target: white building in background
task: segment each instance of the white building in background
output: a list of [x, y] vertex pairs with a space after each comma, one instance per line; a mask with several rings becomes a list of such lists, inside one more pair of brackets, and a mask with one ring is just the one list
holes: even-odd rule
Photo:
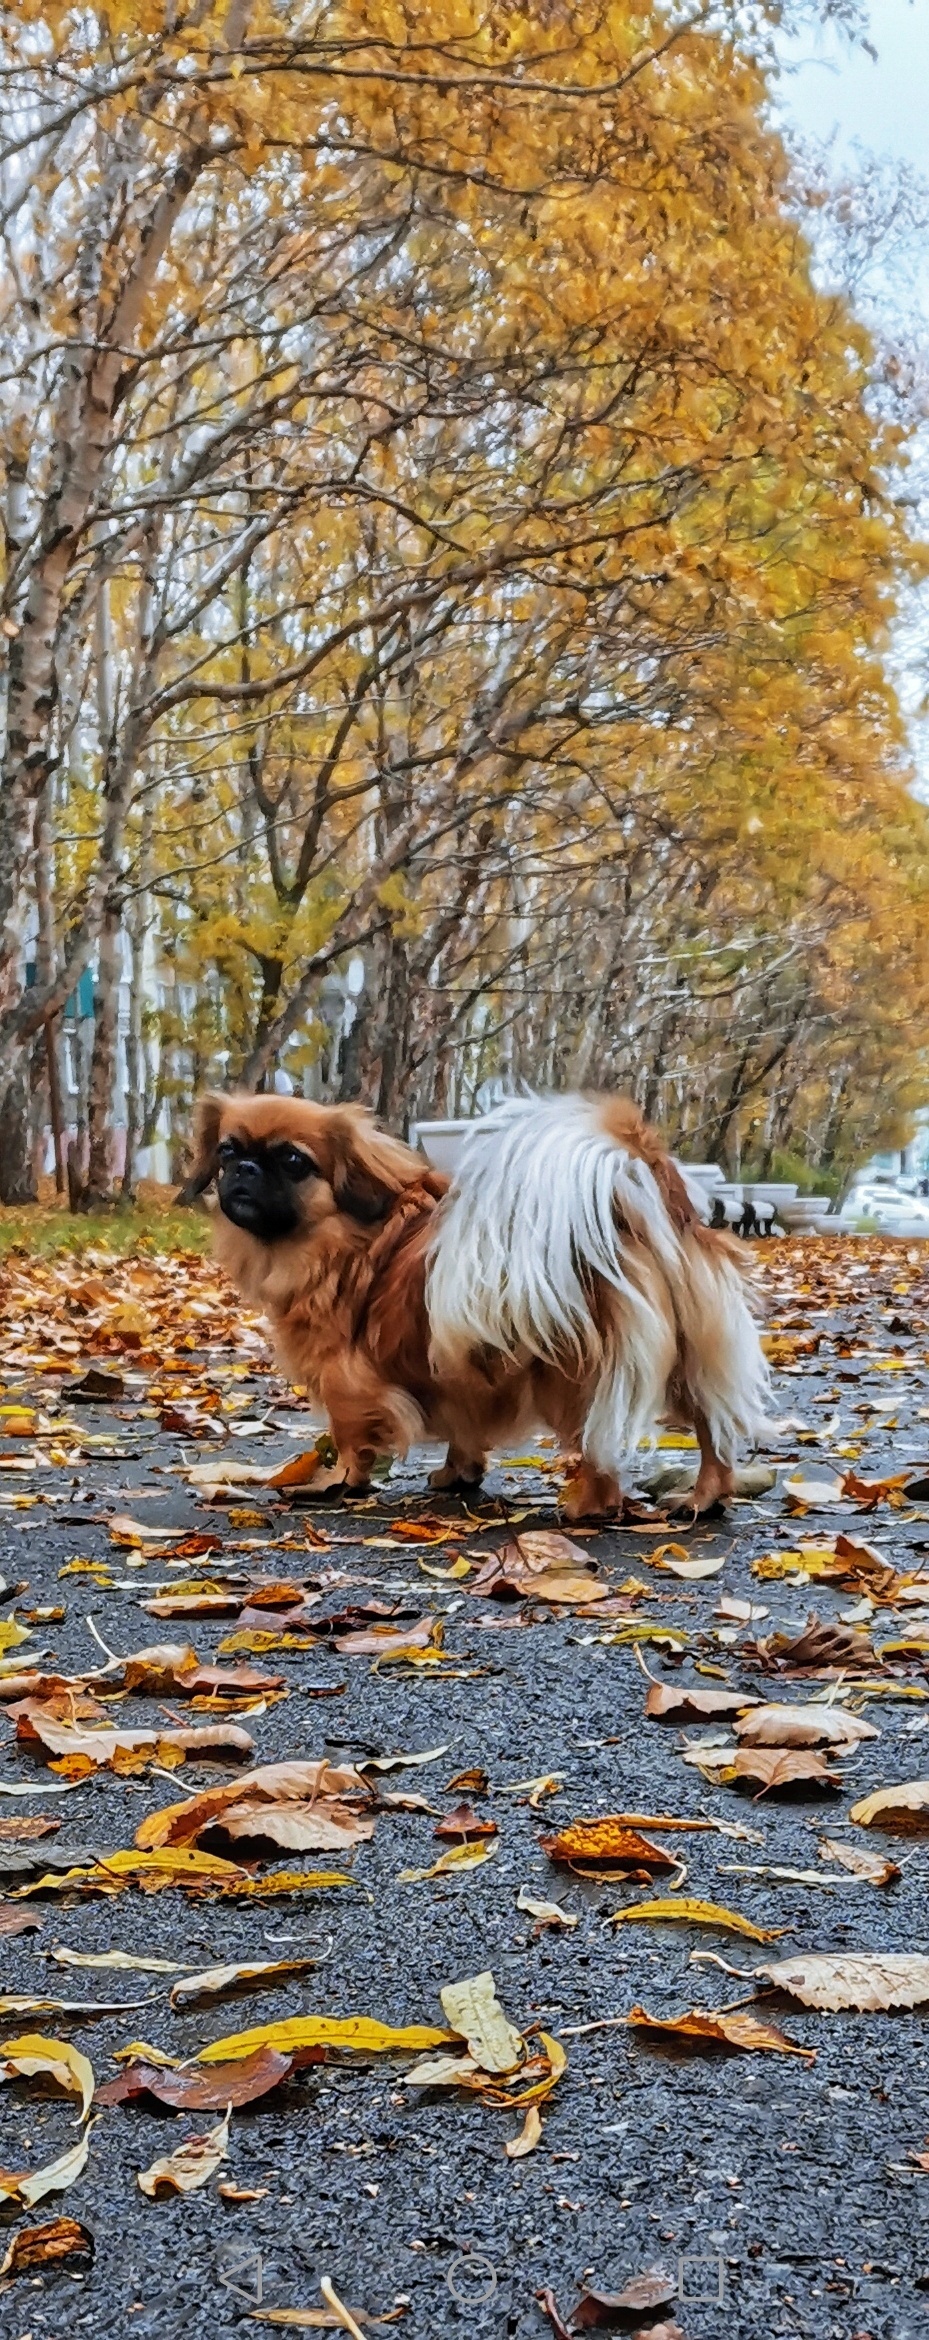
[[855, 1174], [855, 1184], [866, 1184], [874, 1180], [903, 1180], [915, 1190], [929, 1193], [929, 1108], [919, 1109], [914, 1118], [916, 1125], [913, 1138], [907, 1147], [877, 1154]]

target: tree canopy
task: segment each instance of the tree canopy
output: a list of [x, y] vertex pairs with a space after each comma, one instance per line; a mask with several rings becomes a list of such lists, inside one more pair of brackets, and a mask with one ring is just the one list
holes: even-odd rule
[[[42, 1028], [93, 960], [99, 1000], [88, 1108], [96, 1184], [105, 1183], [115, 937], [154, 935], [163, 975], [160, 1072], [181, 1127], [192, 1083], [215, 1068], [247, 1083], [313, 1065], [323, 1094], [361, 1094], [400, 1126], [415, 1112], [463, 1110], [488, 1078], [627, 1086], [690, 1152], [768, 1157], [779, 1147], [838, 1162], [897, 1128], [926, 1081], [929, 993], [923, 957], [929, 848], [885, 655], [898, 589], [921, 571], [901, 493], [907, 430], [874, 396], [875, 353], [844, 299], [818, 288], [769, 104], [763, 9], [606, 0], [529, 0], [519, 11], [462, 0], [127, 2], [102, 8], [0, 0], [5, 397], [4, 762], [0, 800], [0, 1072], [14, 1086]], [[364, 970], [351, 1029], [334, 1038], [326, 986], [353, 961]]]

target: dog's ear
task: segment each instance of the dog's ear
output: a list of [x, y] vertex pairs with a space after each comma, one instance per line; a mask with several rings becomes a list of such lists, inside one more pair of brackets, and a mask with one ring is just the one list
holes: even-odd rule
[[223, 1111], [227, 1100], [220, 1094], [205, 1094], [197, 1100], [194, 1111], [193, 1140], [194, 1159], [182, 1190], [184, 1198], [192, 1200], [202, 1194], [211, 1182], [217, 1167], [216, 1152]]
[[420, 1166], [414, 1152], [376, 1127], [368, 1114], [360, 1108], [349, 1109], [339, 1115], [333, 1134], [333, 1154], [330, 1180], [337, 1207], [364, 1224], [374, 1224], [384, 1218], [397, 1195], [419, 1175]]

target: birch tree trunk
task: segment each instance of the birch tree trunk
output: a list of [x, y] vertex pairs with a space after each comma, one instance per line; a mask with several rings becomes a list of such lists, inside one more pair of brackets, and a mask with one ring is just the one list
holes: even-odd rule
[[88, 1210], [106, 1208], [113, 1203], [113, 1104], [115, 1083], [120, 981], [122, 972], [121, 905], [113, 897], [107, 902], [99, 944], [98, 970], [94, 993], [94, 1036], [88, 1083], [88, 1175], [81, 1206]]

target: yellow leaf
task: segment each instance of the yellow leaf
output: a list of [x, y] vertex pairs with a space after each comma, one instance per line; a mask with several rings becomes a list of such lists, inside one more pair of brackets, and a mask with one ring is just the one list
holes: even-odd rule
[[45, 2073], [54, 2079], [69, 2092], [81, 2097], [80, 2121], [87, 2118], [93, 2098], [95, 2084], [92, 2066], [86, 2056], [68, 2042], [51, 2039], [37, 2034], [28, 2034], [0, 2043], [0, 2066], [4, 2066], [3, 2077], [31, 2077]]
[[521, 2159], [533, 2151], [540, 2141], [542, 2132], [541, 2116], [537, 2104], [533, 2102], [527, 2109], [522, 2129], [517, 2137], [507, 2142], [504, 2149], [508, 2159], [513, 2160]]
[[473, 1869], [495, 1856], [499, 1850], [499, 1838], [454, 1846], [444, 1853], [428, 1868], [406, 1870], [398, 1874], [397, 1882], [412, 1882], [427, 1881], [450, 1872]]
[[17, 2179], [0, 2174], [0, 2193], [29, 2209], [52, 2191], [62, 2190], [81, 2174], [88, 2160], [90, 2137], [95, 2121], [91, 2119], [86, 2125], [74, 2146], [52, 2163], [43, 2166], [28, 2176]]
[[220, 2038], [201, 2051], [195, 2060], [204, 2065], [247, 2057], [263, 2046], [287, 2054], [318, 2046], [329, 2047], [364, 2055], [416, 2052], [453, 2043], [457, 2034], [425, 2023], [395, 2027], [366, 2016], [307, 2016], [259, 2026]]
[[763, 1943], [779, 1938], [786, 1929], [768, 1929], [759, 1927], [744, 1917], [720, 1905], [696, 1898], [656, 1898], [613, 1913], [611, 1921], [616, 1924], [649, 1920], [691, 1923], [715, 1926]]

